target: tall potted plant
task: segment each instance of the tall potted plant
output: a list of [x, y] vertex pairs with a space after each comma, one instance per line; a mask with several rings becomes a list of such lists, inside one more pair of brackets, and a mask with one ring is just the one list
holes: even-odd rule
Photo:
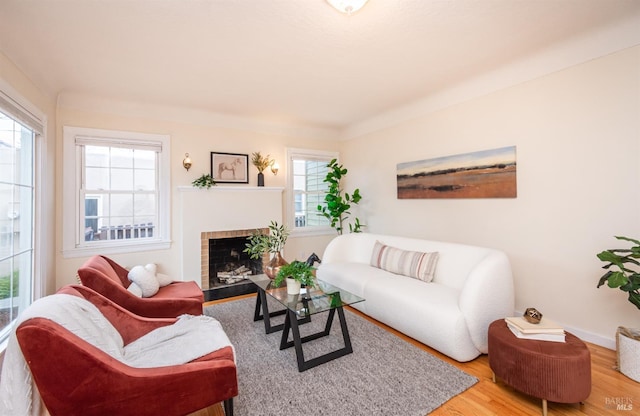
[[[600, 278], [597, 288], [601, 287], [606, 283], [608, 287], [621, 290], [627, 294], [627, 299], [640, 310], [640, 240], [616, 235], [616, 239], [630, 242], [634, 244], [631, 248], [605, 250], [596, 255], [600, 260], [606, 263], [603, 267], [607, 272]], [[634, 380], [640, 382], [640, 330], [622, 327], [618, 327], [616, 338], [619, 371]]]
[[261, 230], [256, 230], [252, 235], [247, 238], [246, 248], [243, 251], [249, 254], [252, 259], [261, 259], [267, 252], [269, 256], [268, 262], [263, 262], [263, 269], [265, 273], [269, 278], [274, 279], [279, 269], [279, 267], [287, 263], [282, 256], [282, 250], [283, 250], [290, 232], [284, 224], [279, 224], [275, 221], [271, 221], [268, 227], [268, 231], [265, 235]]
[[[317, 210], [330, 221], [331, 227], [335, 228], [338, 234], [342, 234], [350, 214], [350, 209], [352, 204], [357, 204], [362, 199], [358, 187], [350, 194], [344, 191], [341, 187], [341, 181], [348, 172], [341, 164], [338, 164], [336, 159], [332, 159], [327, 166], [329, 170], [324, 180], [330, 185], [325, 194], [325, 205], [318, 205]], [[350, 232], [361, 232], [362, 225], [356, 216], [353, 224], [348, 224]]]

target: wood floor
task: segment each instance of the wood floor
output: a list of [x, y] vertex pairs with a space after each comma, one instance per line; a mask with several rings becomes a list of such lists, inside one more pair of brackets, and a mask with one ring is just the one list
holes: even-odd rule
[[[467, 416], [480, 415], [537, 416], [541, 415], [541, 400], [522, 394], [506, 385], [498, 379], [496, 384], [492, 380], [492, 372], [489, 367], [487, 355], [482, 355], [471, 362], [460, 363], [370, 318], [354, 309], [348, 308], [353, 312], [397, 335], [407, 341], [443, 360], [478, 378], [479, 382], [461, 394], [456, 396], [430, 414], [435, 416], [454, 415]], [[615, 415], [620, 416], [640, 414], [640, 384], [626, 377], [614, 369], [616, 357], [615, 351], [587, 343], [591, 353], [592, 368], [592, 393], [583, 405], [577, 404], [563, 404], [548, 402], [548, 412], [549, 416], [580, 415]], [[190, 416], [225, 416], [221, 405], [214, 405]], [[209, 306], [220, 301], [205, 303]], [[248, 295], [231, 299], [235, 299], [256, 295]]]

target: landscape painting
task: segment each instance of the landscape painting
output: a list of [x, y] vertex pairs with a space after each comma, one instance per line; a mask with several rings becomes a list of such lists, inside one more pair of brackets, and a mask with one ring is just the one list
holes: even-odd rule
[[501, 148], [411, 162], [397, 164], [397, 191], [398, 199], [444, 198], [515, 198], [517, 194], [516, 169], [516, 146]]

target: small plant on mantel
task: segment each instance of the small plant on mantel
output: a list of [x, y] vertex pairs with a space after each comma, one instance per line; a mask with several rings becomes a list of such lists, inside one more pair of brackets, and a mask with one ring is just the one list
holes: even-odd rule
[[197, 188], [204, 188], [208, 189], [216, 185], [216, 183], [213, 177], [209, 174], [203, 174], [202, 176], [196, 179], [192, 182], [192, 186], [193, 186]]

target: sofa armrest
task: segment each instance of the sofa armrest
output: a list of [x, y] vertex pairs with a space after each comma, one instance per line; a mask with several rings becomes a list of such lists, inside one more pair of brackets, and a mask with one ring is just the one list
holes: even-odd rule
[[513, 280], [510, 263], [506, 254], [500, 251], [494, 250], [487, 255], [469, 274], [461, 291], [459, 302], [459, 306], [465, 318], [472, 341], [478, 350], [484, 353], [488, 353], [488, 341], [487, 334], [490, 323], [497, 319], [513, 315], [515, 306]]
[[217, 354], [218, 358], [205, 361], [194, 361], [186, 364], [154, 368], [134, 368], [122, 363], [50, 320], [43, 318], [34, 318], [24, 322], [17, 330], [19, 344], [44, 402], [52, 414], [77, 415], [85, 416], [114, 414], [121, 415], [184, 415], [236, 396], [238, 392], [236, 367], [231, 354]]

